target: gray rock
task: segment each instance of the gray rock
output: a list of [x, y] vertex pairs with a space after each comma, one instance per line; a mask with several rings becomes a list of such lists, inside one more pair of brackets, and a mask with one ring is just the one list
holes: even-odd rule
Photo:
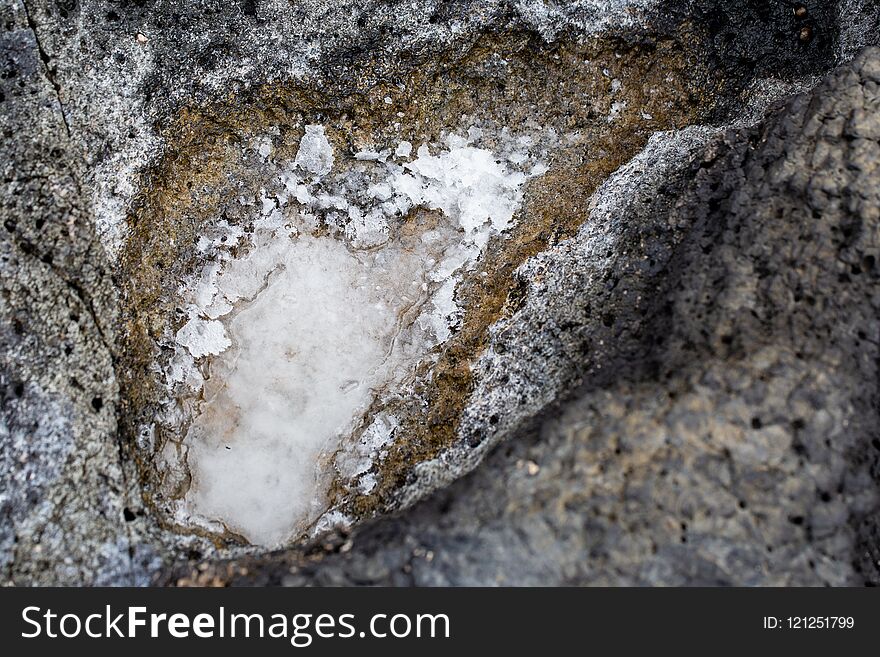
[[2, 8], [2, 51], [7, 55], [1, 124], [5, 136], [0, 214], [4, 226], [0, 249], [3, 273], [0, 303], [0, 357], [3, 400], [0, 427], [0, 562], [3, 583], [77, 584], [135, 582], [136, 578], [131, 566], [129, 534], [122, 515], [129, 491], [117, 441], [115, 409], [119, 395], [112, 364], [116, 294], [108, 263], [82, 203], [79, 176], [71, 151], [71, 137], [42, 46], [35, 38], [28, 15], [19, 4]]
[[[796, 16], [786, 3], [644, 0], [409, 2], [184, 2], [161, 0], [115, 5], [93, 1], [15, 0], [0, 7], [0, 129], [3, 133], [0, 211], [0, 581], [5, 584], [143, 584], [151, 580], [221, 583], [614, 584], [850, 584], [878, 581], [876, 320], [878, 52], [860, 47], [877, 39], [878, 8], [868, 0], [808, 3], [808, 16]], [[126, 431], [121, 283], [116, 255], [127, 231], [126, 218], [169, 145], [165, 129], [181, 109], [207, 107], [220, 96], [247, 99], [255, 87], [275, 81], [319, 88], [328, 80], [387, 81], [426, 58], [462, 56], [484, 34], [521, 30], [550, 53], [559, 40], [587, 40], [605, 32], [638, 43], [675, 32], [685, 21], [696, 28], [690, 56], [709, 63], [721, 81], [714, 125], [660, 134], [597, 191], [581, 232], [527, 262], [517, 273], [524, 294], [515, 313], [495, 325], [475, 369], [475, 390], [461, 420], [460, 444], [419, 468], [399, 491], [401, 513], [284, 553], [200, 564], [191, 539], [163, 529], [144, 503], [134, 437]], [[752, 128], [770, 101], [812, 88], [834, 64], [844, 62], [829, 78]]]
[[[731, 130], [700, 147], [710, 133], [696, 128], [660, 137], [600, 189], [579, 235], [532, 260], [519, 273], [530, 285], [523, 308], [493, 331], [492, 346], [481, 362], [481, 383], [469, 412], [469, 430], [487, 436], [501, 431], [507, 437], [471, 474], [397, 518], [383, 520], [316, 547], [311, 555], [288, 554], [219, 565], [212, 573], [231, 583], [481, 585], [507, 584], [704, 585], [847, 585], [878, 582], [877, 386], [878, 339], [877, 247], [880, 144], [876, 140], [880, 50], [870, 48], [829, 76], [814, 92], [798, 96], [758, 126]], [[576, 393], [553, 405], [555, 390], [574, 386]], [[514, 414], [486, 425], [492, 411]]]
[[836, 41], [836, 54], [841, 61], [845, 61], [855, 56], [860, 49], [865, 45], [864, 36], [870, 34], [877, 34], [880, 29], [880, 5], [874, 0], [838, 0], [834, 5], [836, 22], [840, 27], [838, 37]]

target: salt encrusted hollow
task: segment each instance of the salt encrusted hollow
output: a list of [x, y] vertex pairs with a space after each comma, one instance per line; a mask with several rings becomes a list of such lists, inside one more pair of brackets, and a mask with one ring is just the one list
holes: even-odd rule
[[[421, 144], [414, 157], [408, 141], [382, 151], [361, 150], [339, 165], [323, 126], [307, 125], [293, 162], [276, 164], [273, 196], [262, 190], [250, 235], [218, 223], [214, 239], [200, 238], [199, 248], [211, 256], [200, 272], [180, 290], [189, 318], [175, 335], [176, 353], [165, 374], [169, 388], [178, 399], [168, 420], [188, 426], [180, 452], [167, 450], [167, 468], [189, 471], [192, 483], [174, 513], [180, 523], [240, 534], [256, 545], [277, 546], [297, 536], [327, 510], [326, 488], [338, 476], [351, 480], [357, 491], [367, 495], [377, 484], [375, 473], [368, 472], [398, 422], [393, 416], [378, 416], [355, 444], [343, 445], [377, 396], [391, 394], [410, 384], [414, 368], [452, 334], [461, 313], [455, 299], [455, 286], [480, 258], [490, 238], [508, 230], [522, 201], [523, 185], [548, 170], [538, 157], [542, 148], [531, 135], [500, 134], [501, 153], [478, 146], [484, 131], [472, 125], [463, 137], [451, 132], [440, 145]], [[418, 208], [438, 213], [432, 224], [404, 230]], [[270, 148], [262, 141], [255, 150], [271, 166]]]

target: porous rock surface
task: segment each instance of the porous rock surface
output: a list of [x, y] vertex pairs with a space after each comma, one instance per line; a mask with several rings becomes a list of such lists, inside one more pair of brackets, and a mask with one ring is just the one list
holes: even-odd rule
[[[805, 37], [789, 3], [620, 1], [548, 2], [240, 2], [98, 2], [15, 0], [0, 7], [0, 124], [2, 143], [0, 351], [0, 580], [5, 584], [702, 584], [859, 584], [880, 582], [878, 386], [877, 254], [880, 198], [880, 50], [863, 47], [877, 40], [878, 8], [872, 1], [805, 2], [814, 19]], [[182, 108], [267, 82], [365, 75], [356, 65], [366, 59], [376, 80], [393, 77], [399, 54], [465, 51], [481, 33], [525, 29], [551, 45], [561, 34], [582, 38], [607, 30], [672, 32], [685, 20], [706, 27], [706, 56], [727, 85], [706, 124], [660, 133], [595, 191], [579, 232], [527, 261], [518, 270], [513, 310], [490, 328], [485, 348], [472, 365], [474, 389], [460, 419], [458, 444], [416, 468], [399, 495], [401, 512], [284, 552], [205, 561], [156, 522], [142, 496], [131, 436], [122, 430], [120, 282], [114, 255], [125, 235], [125, 213], [163, 149], [162, 128]]]
[[[524, 307], [494, 330], [491, 350], [480, 363], [487, 395], [473, 407], [469, 429], [482, 435], [504, 432], [508, 438], [474, 472], [399, 518], [384, 520], [316, 548], [310, 559], [281, 556], [217, 566], [209, 575], [237, 583], [479, 585], [512, 584], [695, 585], [854, 585], [878, 581], [877, 408], [877, 373], [877, 255], [880, 49], [868, 49], [809, 93], [797, 96], [758, 126], [721, 132], [691, 129], [659, 138], [595, 194], [591, 217], [577, 237], [533, 259], [520, 273], [530, 285]], [[566, 378], [576, 378], [577, 392], [565, 402], [544, 406]], [[545, 407], [532, 424], [524, 427], [520, 406]], [[536, 350], [533, 335], [544, 336]]]

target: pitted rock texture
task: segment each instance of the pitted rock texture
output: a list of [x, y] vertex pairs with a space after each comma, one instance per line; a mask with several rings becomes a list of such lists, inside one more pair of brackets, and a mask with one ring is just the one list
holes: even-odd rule
[[[597, 196], [591, 217], [578, 237], [549, 251], [522, 272], [533, 279], [524, 306], [492, 343], [536, 376], [562, 371], [581, 380], [578, 393], [514, 434], [469, 476], [399, 518], [386, 520], [314, 547], [312, 554], [219, 564], [182, 582], [465, 585], [521, 584], [700, 585], [845, 585], [877, 583], [877, 476], [880, 465], [876, 384], [878, 357], [877, 259], [878, 237], [880, 50], [871, 49], [830, 75], [813, 93], [798, 96], [759, 125], [718, 135], [675, 176], [631, 184], [628, 195], [615, 195], [613, 179]], [[583, 271], [590, 230], [619, 235], [598, 272]], [[668, 153], [686, 157], [694, 134], [671, 136]], [[534, 350], [534, 322], [540, 322], [549, 354]]]
[[[790, 3], [743, 0], [583, 0], [568, 2], [488, 0], [180, 2], [176, 0], [13, 0], [0, 6], [0, 273], [0, 584], [722, 584], [858, 584], [879, 582], [877, 351], [878, 81], [877, 29], [880, 11], [873, 0], [806, 1], [804, 14]], [[561, 42], [588, 43], [599, 35], [627, 48], [651, 48], [665, 38], [680, 39], [688, 70], [708, 69], [706, 98], [680, 99], [713, 111], [694, 126], [657, 134], [590, 197], [603, 172], [571, 206], [585, 207], [582, 228], [569, 240], [551, 239], [517, 271], [499, 321], [475, 340], [482, 348], [465, 364], [475, 390], [455, 418], [456, 446], [422, 465], [399, 489], [400, 514], [278, 553], [222, 561], [203, 557], [210, 540], [182, 536], [161, 525], [143, 494], [145, 477], [128, 411], [124, 288], [131, 282], [117, 260], [138, 201], [156, 180], [156, 166], [190, 124], [181, 119], [220, 104], [246, 116], [265, 85], [362, 90], [391, 87], [432, 57], [436, 71], [466, 58], [482, 39], [527, 34], [522, 52], [550, 59]], [[763, 119], [766, 103], [815, 87], [775, 108]], [[197, 181], [199, 157], [180, 164]], [[614, 159], [606, 152], [585, 152], [582, 158]]]
[[[130, 536], [122, 516], [131, 492], [120, 458], [115, 411], [119, 393], [113, 370], [116, 299], [110, 268], [82, 202], [79, 176], [66, 123], [40, 47], [23, 12], [6, 4], [0, 13], [4, 27], [0, 40], [7, 57], [0, 124], [4, 135], [0, 205], [4, 234], [0, 242], [3, 275], [0, 302], [0, 341], [2, 345], [2, 417], [0, 441], [0, 581], [55, 583], [144, 583], [147, 577], [133, 570]], [[28, 137], [15, 137], [26, 124]]]

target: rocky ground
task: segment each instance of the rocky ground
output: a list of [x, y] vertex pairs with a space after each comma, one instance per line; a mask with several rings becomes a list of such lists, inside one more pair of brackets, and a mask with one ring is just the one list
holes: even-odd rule
[[[0, 123], [2, 127], [0, 358], [0, 569], [7, 584], [362, 584], [859, 585], [880, 583], [880, 433], [878, 429], [878, 251], [880, 243], [880, 25], [880, 7], [872, 0], [805, 2], [617, 0], [435, 2], [98, 2], [15, 0], [0, 7]], [[302, 122], [321, 121], [337, 146], [360, 139], [432, 138], [459, 125], [462, 114], [509, 126], [535, 124], [572, 137], [555, 151], [547, 175], [527, 186], [520, 222], [506, 239], [492, 242], [477, 272], [458, 285], [462, 322], [422, 373], [416, 391], [388, 402], [403, 421], [388, 458], [376, 467], [377, 491], [360, 497], [339, 481], [330, 493], [355, 524], [266, 553], [239, 540], [174, 525], [162, 451], [170, 439], [141, 432], [163, 403], [155, 375], [163, 332], [175, 326], [178, 282], [198, 264], [191, 243], [220, 214], [231, 216], [239, 195], [257, 193], [265, 174], [242, 155], [241, 143], [271, 130], [279, 150], [300, 140]]]

